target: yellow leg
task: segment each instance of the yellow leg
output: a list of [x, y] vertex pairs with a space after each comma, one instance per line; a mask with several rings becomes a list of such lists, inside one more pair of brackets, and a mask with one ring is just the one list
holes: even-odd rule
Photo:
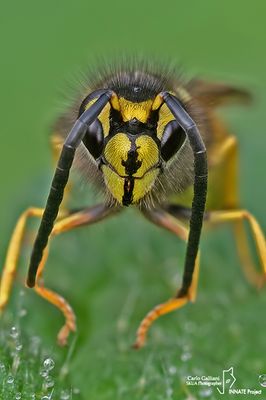
[[[217, 211], [209, 212], [208, 216], [207, 223], [211, 225], [218, 224], [225, 222], [232, 222], [234, 225], [236, 237], [238, 252], [243, 265], [244, 271], [247, 279], [258, 287], [262, 287], [266, 279], [266, 244], [264, 235], [259, 224], [252, 214], [245, 210], [233, 210], [231, 211]], [[244, 225], [244, 221], [248, 222], [252, 234], [255, 242], [263, 273], [262, 275], [258, 273], [251, 259], [250, 253], [249, 251], [247, 238]]]
[[209, 161], [213, 168], [213, 173], [210, 173], [209, 190], [207, 205], [208, 214], [206, 220], [209, 220], [211, 225], [229, 221], [233, 222], [238, 251], [245, 274], [248, 280], [257, 287], [261, 287], [265, 279], [257, 271], [252, 260], [245, 230], [244, 224], [244, 220], [248, 221], [252, 231], [257, 247], [261, 262], [262, 267], [265, 276], [265, 238], [257, 221], [250, 213], [244, 210], [239, 210], [238, 187], [238, 148], [235, 136], [229, 136], [221, 143], [219, 143], [209, 156]]
[[[59, 345], [63, 346], [67, 344], [67, 340], [70, 332], [76, 330], [76, 319], [74, 311], [68, 302], [61, 296], [55, 292], [45, 287], [42, 280], [42, 275], [48, 257], [49, 245], [48, 245], [45, 250], [37, 272], [36, 283], [34, 289], [39, 295], [52, 304], [61, 311], [65, 318], [65, 322], [58, 334], [57, 338]], [[108, 216], [113, 210], [101, 205], [80, 211], [62, 219], [55, 224], [51, 234], [51, 238], [64, 232], [66, 232], [83, 225], [88, 225], [96, 222]]]
[[209, 160], [210, 170], [209, 174], [207, 202], [206, 209], [209, 210], [214, 210], [237, 209], [239, 204], [238, 187], [238, 147], [236, 139], [234, 136], [227, 136], [222, 143], [218, 143], [209, 155]]
[[[238, 148], [235, 136], [228, 136], [223, 143], [217, 146], [210, 156], [210, 162], [214, 167], [214, 172], [209, 181], [209, 200], [207, 203], [208, 209], [207, 220], [211, 225], [229, 221], [233, 222], [238, 252], [245, 274], [249, 282], [258, 287], [262, 286], [265, 280], [266, 259], [265, 240], [264, 236], [258, 223], [254, 217], [247, 211], [243, 210], [239, 210], [238, 189], [237, 181], [238, 175]], [[264, 274], [264, 278], [257, 271], [252, 260], [251, 256], [244, 224], [244, 219], [248, 222], [255, 240], [262, 267]]]
[[[9, 299], [16, 272], [18, 260], [28, 218], [33, 217], [37, 217], [41, 218], [43, 213], [43, 209], [31, 207], [24, 212], [23, 213], [18, 220], [12, 235], [8, 249], [1, 279], [0, 290], [0, 313], [3, 311]], [[66, 339], [69, 330], [75, 330], [75, 316], [70, 306], [64, 298], [39, 284], [41, 274], [48, 256], [48, 246], [44, 253], [44, 256], [38, 270], [38, 283], [35, 288], [35, 291], [40, 295], [62, 310], [66, 320], [66, 323], [58, 334], [58, 342], [62, 345], [66, 343]]]
[[36, 280], [36, 284], [34, 288], [35, 292], [43, 298], [52, 304], [57, 308], [63, 313], [65, 319], [65, 323], [58, 333], [57, 338], [58, 343], [61, 347], [67, 344], [67, 339], [71, 331], [76, 332], [76, 319], [74, 311], [70, 305], [62, 296], [55, 292], [45, 287], [44, 286], [42, 278], [42, 274], [48, 257], [49, 251], [49, 243], [43, 254], [43, 257], [40, 265], [39, 266]]
[[[178, 293], [176, 297], [172, 298], [165, 302], [154, 307], [145, 317], [142, 321], [137, 331], [136, 341], [134, 345], [135, 349], [141, 348], [145, 343], [148, 331], [154, 321], [163, 315], [182, 307], [190, 301], [195, 301], [198, 283], [199, 269], [199, 253], [198, 253], [195, 264], [194, 270], [192, 273], [192, 280], [191, 284], [185, 293], [181, 295]], [[145, 211], [145, 216], [152, 222], [170, 231], [183, 240], [187, 242], [189, 230], [177, 219], [172, 216], [168, 213], [161, 210], [154, 211]]]
[[[3, 270], [0, 287], [0, 313], [4, 309], [8, 301], [15, 275], [26, 225], [27, 221], [29, 217], [37, 217], [41, 218], [43, 213], [43, 209], [35, 208], [31, 207], [24, 212], [20, 217], [13, 232], [8, 249], [5, 264]], [[38, 269], [35, 290], [38, 294], [58, 308], [63, 314], [65, 318], [65, 323], [58, 335], [58, 343], [65, 346], [70, 331], [75, 331], [76, 327], [75, 320], [75, 315], [71, 307], [65, 299], [60, 295], [44, 286], [42, 280], [42, 275], [48, 256], [49, 246], [47, 246], [43, 254], [43, 257]], [[54, 236], [82, 225], [87, 225], [98, 221], [104, 218], [114, 210], [101, 205], [97, 206], [87, 209], [81, 211], [64, 218], [55, 223], [51, 236]]]
[[19, 218], [13, 232], [7, 252], [6, 260], [4, 265], [1, 279], [0, 290], [0, 313], [2, 312], [6, 305], [10, 296], [10, 294], [15, 275], [22, 242], [24, 234], [27, 221], [29, 217], [37, 217], [41, 218], [43, 213], [43, 209], [31, 207], [26, 210]]

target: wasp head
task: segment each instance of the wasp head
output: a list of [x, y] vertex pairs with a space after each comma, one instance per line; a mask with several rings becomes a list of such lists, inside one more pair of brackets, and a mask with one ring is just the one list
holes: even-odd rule
[[122, 97], [114, 96], [110, 102], [101, 113], [96, 121], [90, 127], [83, 141], [86, 147], [97, 161], [103, 174], [105, 184], [112, 195], [119, 203], [126, 206], [138, 203], [152, 188], [158, 176], [162, 171], [166, 162], [170, 160], [184, 141], [184, 135], [180, 135], [180, 128], [167, 107], [158, 107], [158, 100], [150, 99], [139, 102], [133, 102]]

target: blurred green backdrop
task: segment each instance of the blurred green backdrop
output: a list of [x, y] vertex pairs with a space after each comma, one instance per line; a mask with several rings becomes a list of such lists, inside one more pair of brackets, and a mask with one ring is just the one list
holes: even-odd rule
[[[250, 89], [256, 98], [251, 108], [233, 108], [223, 112], [239, 138], [240, 148], [240, 187], [243, 205], [254, 212], [266, 232], [265, 209], [265, 155], [266, 143], [265, 124], [266, 90], [265, 24], [266, 6], [263, 0], [248, 3], [239, 0], [219, 2], [215, 1], [185, 2], [170, 0], [166, 2], [136, 0], [132, 2], [53, 1], [39, 2], [26, 0], [22, 2], [2, 2], [0, 15], [1, 67], [0, 74], [1, 146], [0, 169], [1, 188], [0, 205], [1, 237], [0, 256], [3, 261], [7, 244], [16, 219], [20, 212], [30, 205], [43, 206], [52, 172], [48, 140], [49, 126], [57, 114], [60, 100], [59, 91], [69, 86], [95, 57], [104, 57], [125, 52], [155, 55], [162, 59], [172, 59], [183, 66], [189, 76], [198, 75], [230, 82]], [[136, 354], [129, 349], [138, 323], [150, 307], [166, 299], [174, 292], [177, 271], [181, 272], [184, 249], [171, 235], [153, 227], [130, 212], [99, 226], [81, 230], [57, 239], [48, 264], [47, 281], [72, 301], [78, 316], [79, 336], [71, 367], [71, 380], [80, 388], [84, 398], [103, 399], [126, 398], [135, 399], [189, 399], [190, 388], [183, 386], [182, 379], [187, 374], [196, 374], [197, 370], [210, 375], [220, 375], [222, 369], [234, 365], [237, 369], [238, 387], [258, 387], [257, 375], [266, 371], [265, 359], [262, 355], [266, 298], [265, 292], [259, 294], [247, 284], [241, 272], [229, 229], [222, 229], [202, 241], [203, 252], [199, 294], [197, 303], [159, 321], [153, 329], [147, 347]], [[27, 291], [28, 303], [32, 306], [27, 322], [51, 347], [61, 322], [56, 311]], [[194, 388], [194, 397], [216, 398], [216, 393], [201, 393]], [[188, 348], [191, 356], [185, 361], [182, 355]], [[115, 237], [111, 247], [107, 245], [109, 236]], [[126, 228], [128, 232], [127, 238], [120, 235]], [[136, 224], [128, 224], [128, 218]]]

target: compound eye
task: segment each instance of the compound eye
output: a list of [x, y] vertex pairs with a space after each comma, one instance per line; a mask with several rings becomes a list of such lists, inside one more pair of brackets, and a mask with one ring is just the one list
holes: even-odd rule
[[102, 125], [98, 119], [96, 119], [88, 128], [88, 129], [83, 139], [83, 142], [86, 147], [92, 156], [96, 159], [102, 154], [103, 148], [104, 138]]
[[168, 123], [165, 128], [163, 134], [161, 142], [161, 155], [165, 162], [166, 161], [170, 160], [177, 152], [181, 147], [185, 140], [186, 136], [185, 132], [183, 130], [177, 122], [177, 121], [173, 120]]

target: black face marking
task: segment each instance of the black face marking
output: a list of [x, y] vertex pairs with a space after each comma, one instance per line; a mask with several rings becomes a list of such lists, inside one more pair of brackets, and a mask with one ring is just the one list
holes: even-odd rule
[[138, 155], [137, 148], [133, 140], [131, 142], [131, 147], [127, 154], [127, 159], [126, 161], [122, 160], [121, 163], [125, 168], [125, 173], [130, 176], [125, 178], [124, 185], [124, 194], [122, 200], [122, 204], [126, 206], [130, 205], [131, 204], [133, 200], [134, 178], [132, 175], [137, 172], [137, 171], [140, 167], [142, 165], [142, 161], [138, 160]]
[[109, 115], [109, 122], [110, 128], [109, 135], [111, 136], [117, 132], [119, 132], [121, 128], [123, 125], [123, 121], [121, 113], [113, 108], [114, 107], [111, 107]]
[[133, 119], [124, 123], [123, 126], [124, 131], [132, 135], [136, 135], [142, 133], [143, 133], [148, 130], [147, 124], [140, 122], [137, 118], [133, 118]]
[[159, 109], [151, 111], [149, 117], [147, 121], [147, 126], [154, 129], [156, 132], [158, 123], [159, 117]]
[[155, 94], [154, 90], [148, 87], [143, 86], [145, 85], [140, 85], [132, 86], [132, 83], [130, 86], [118, 87], [114, 87], [112, 88], [118, 96], [120, 96], [126, 99], [135, 103], [139, 103], [154, 98]]
[[132, 135], [144, 134], [152, 137], [157, 141], [157, 127], [159, 116], [158, 110], [153, 110], [150, 114], [148, 119], [146, 123], [141, 122], [135, 117], [128, 121], [123, 121], [122, 116], [120, 112], [111, 107], [109, 116], [109, 120], [110, 130], [106, 138], [108, 142], [108, 140], [117, 133], [119, 132]]
[[113, 90], [117, 95], [122, 96], [128, 100], [136, 103], [155, 98], [156, 95], [162, 91], [171, 90], [173, 85], [171, 71], [167, 68], [158, 69], [155, 65], [149, 65], [145, 63], [132, 61], [132, 66], [129, 66], [126, 62], [124, 66], [121, 64], [116, 74], [111, 74], [104, 79], [104, 87], [107, 87]]
[[130, 177], [125, 178], [124, 185], [124, 194], [122, 199], [122, 203], [124, 206], [128, 206], [132, 203], [133, 199], [134, 180], [135, 179], [131, 176], [128, 176]]
[[121, 163], [125, 168], [125, 170], [126, 174], [130, 176], [137, 172], [137, 171], [140, 167], [142, 165], [142, 161], [138, 160], [138, 154], [137, 149], [134, 143], [131, 143], [131, 148], [128, 152], [127, 155], [127, 159], [126, 161], [122, 160]]

